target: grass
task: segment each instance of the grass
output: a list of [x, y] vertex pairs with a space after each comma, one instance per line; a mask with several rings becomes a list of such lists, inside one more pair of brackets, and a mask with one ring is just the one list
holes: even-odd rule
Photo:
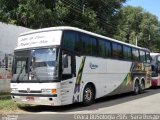
[[4, 99], [0, 100], [0, 110], [3, 110], [1, 109], [6, 110], [14, 110], [18, 108], [16, 107], [18, 107], [16, 103], [10, 99]]
[[9, 92], [0, 92], [0, 114], [7, 114], [5, 113], [10, 114], [15, 113], [13, 114], [17, 113], [16, 114], [21, 113], [25, 113], [27, 112], [22, 109], [24, 108], [25, 109], [26, 108], [30, 106], [31, 105], [23, 104], [19, 104], [15, 102], [12, 100]]
[[7, 114], [5, 113], [9, 114], [16, 113], [16, 114], [20, 113], [24, 113], [24, 111], [19, 108], [22, 108], [27, 106], [29, 105], [23, 104], [19, 104], [15, 103], [12, 99], [5, 98], [7, 99], [1, 99], [0, 102], [0, 114]]
[[0, 92], [0, 96], [3, 95], [10, 95], [10, 92]]

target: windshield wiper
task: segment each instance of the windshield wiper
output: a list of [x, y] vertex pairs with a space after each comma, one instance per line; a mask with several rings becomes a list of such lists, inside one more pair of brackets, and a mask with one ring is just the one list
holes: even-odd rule
[[25, 64], [24, 64], [21, 69], [19, 73], [16, 81], [19, 82], [19, 78], [23, 71], [25, 67]]

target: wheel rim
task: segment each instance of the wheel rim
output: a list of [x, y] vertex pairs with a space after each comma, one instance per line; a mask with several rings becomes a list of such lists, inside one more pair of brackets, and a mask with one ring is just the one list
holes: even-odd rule
[[139, 89], [138, 83], [135, 83], [135, 87], [134, 88], [136, 93], [138, 93]]
[[145, 84], [141, 83], [141, 89], [144, 90], [144, 85]]
[[85, 101], [91, 101], [92, 97], [93, 94], [91, 89], [87, 88], [85, 91], [85, 96], [84, 94]]

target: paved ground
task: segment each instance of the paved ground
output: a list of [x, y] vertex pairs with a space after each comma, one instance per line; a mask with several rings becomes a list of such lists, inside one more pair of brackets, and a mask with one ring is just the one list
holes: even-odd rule
[[21, 108], [25, 111], [30, 113], [32, 114], [23, 115], [19, 115], [19, 119], [22, 120], [36, 120], [34, 119], [43, 120], [59, 120], [57, 119], [61, 120], [65, 119], [66, 120], [76, 119], [77, 116], [74, 115], [81, 114], [115, 114], [113, 113], [120, 114], [132, 114], [136, 113], [141, 114], [146, 113], [144, 114], [150, 113], [154, 114], [159, 113], [160, 115], [160, 88], [155, 88], [157, 89], [147, 89], [145, 93], [137, 95], [133, 95], [130, 93], [124, 94], [108, 97], [103, 98], [96, 100], [96, 103], [90, 106], [84, 107], [80, 104], [67, 105], [65, 106], [58, 107], [38, 106], [26, 108]]

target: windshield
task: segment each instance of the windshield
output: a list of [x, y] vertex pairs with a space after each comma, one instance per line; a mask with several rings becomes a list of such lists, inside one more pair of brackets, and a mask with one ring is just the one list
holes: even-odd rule
[[157, 77], [158, 76], [159, 62], [158, 57], [160, 56], [151, 56], [151, 65], [152, 73], [152, 77]]
[[154, 64], [157, 62], [157, 57], [155, 56], [151, 56], [151, 63]]
[[37, 49], [25, 51], [15, 52], [14, 67], [13, 76], [13, 80], [22, 81], [30, 80], [35, 81], [45, 81], [52, 80], [52, 81], [56, 78], [58, 74], [57, 73], [57, 57], [58, 51], [57, 53], [57, 48], [45, 48], [41, 49]]
[[32, 63], [33, 65], [32, 66], [36, 68], [41, 67], [46, 67], [50, 68], [55, 67], [56, 59], [56, 49], [42, 49], [38, 50], [32, 50]]

